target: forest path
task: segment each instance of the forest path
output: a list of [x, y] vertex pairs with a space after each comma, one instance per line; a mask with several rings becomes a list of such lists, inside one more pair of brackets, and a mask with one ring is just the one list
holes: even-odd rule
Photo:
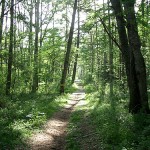
[[56, 112], [50, 120], [48, 120], [42, 131], [40, 133], [36, 133], [33, 137], [32, 135], [30, 145], [31, 150], [65, 150], [65, 146], [66, 144], [65, 140], [67, 135], [67, 126], [69, 122], [70, 115], [72, 114], [76, 107], [84, 104], [85, 102], [85, 98], [84, 100], [85, 94], [85, 93], [82, 86], [80, 86], [80, 82], [78, 80], [77, 82], [78, 86], [78, 90], [70, 95], [68, 100], [67, 101], [65, 106], [60, 111]]

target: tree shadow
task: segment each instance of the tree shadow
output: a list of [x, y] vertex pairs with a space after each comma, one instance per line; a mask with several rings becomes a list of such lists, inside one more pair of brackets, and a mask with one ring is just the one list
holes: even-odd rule
[[2, 150], [8, 150], [6, 149], [10, 150], [17, 149], [17, 147], [21, 148], [28, 149], [28, 148], [25, 142], [22, 138], [22, 134], [19, 130], [15, 129], [12, 127], [11, 126], [11, 122], [7, 120], [5, 120], [5, 122], [1, 120], [0, 123], [0, 148]]
[[52, 118], [50, 118], [44, 126], [43, 130], [39, 133], [36, 134], [31, 137], [29, 145], [31, 150], [32, 149], [44, 150], [51, 149], [61, 150], [65, 149], [65, 144], [66, 146], [65, 140], [66, 134], [66, 130], [71, 113], [74, 112], [74, 107], [78, 105], [79, 102], [83, 99], [84, 95], [84, 91], [80, 91], [82, 90], [80, 89], [78, 90], [72, 94], [70, 96], [66, 104], [57, 112], [53, 114]]
[[[5, 97], [5, 106], [6, 107], [0, 108], [0, 149], [3, 150], [24, 149], [22, 150], [29, 149], [29, 148], [26, 140], [29, 135], [35, 130], [39, 129], [46, 120], [48, 118], [58, 109], [62, 106], [58, 105], [59, 102], [52, 103], [56, 97], [55, 95], [39, 94], [25, 94], [23, 93], [19, 95], [14, 95], [11, 98]], [[0, 97], [0, 98], [4, 99], [4, 97]], [[30, 114], [30, 117], [26, 117], [29, 116]]]
[[140, 113], [142, 114], [137, 114], [133, 115], [134, 126], [133, 126], [132, 130], [134, 134], [133, 137], [133, 142], [136, 148], [139, 150], [141, 149], [142, 150], [149, 150], [150, 146], [150, 115], [146, 114], [144, 114]]

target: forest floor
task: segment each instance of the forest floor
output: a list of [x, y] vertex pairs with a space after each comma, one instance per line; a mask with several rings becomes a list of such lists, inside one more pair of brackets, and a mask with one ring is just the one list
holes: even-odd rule
[[[67, 130], [69, 122], [71, 115], [75, 112], [77, 107], [83, 106], [86, 105], [85, 97], [85, 93], [82, 86], [78, 85], [78, 90], [70, 95], [68, 100], [67, 100], [65, 105], [61, 110], [57, 112], [49, 119], [45, 125], [44, 124], [43, 130], [38, 133], [33, 134], [33, 135], [30, 139], [30, 148], [33, 150], [64, 150], [73, 149], [71, 150], [75, 149], [70, 147], [68, 148], [66, 147], [67, 143], [66, 145], [67, 139], [66, 141], [67, 135]], [[90, 132], [89, 125], [87, 125], [87, 121], [84, 121], [82, 125], [80, 127], [80, 132], [88, 134]], [[83, 146], [81, 146], [83, 150], [88, 150], [87, 144], [83, 143], [80, 144]]]

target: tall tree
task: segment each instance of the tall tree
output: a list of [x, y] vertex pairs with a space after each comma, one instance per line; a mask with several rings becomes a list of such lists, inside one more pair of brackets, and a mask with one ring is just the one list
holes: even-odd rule
[[14, 0], [11, 0], [10, 15], [10, 39], [9, 44], [10, 42], [9, 47], [8, 62], [7, 73], [6, 88], [6, 95], [9, 95], [10, 94], [11, 84], [12, 76], [11, 78], [12, 74], [12, 70], [13, 56], [13, 41], [14, 27], [14, 23], [13, 25], [14, 19]]
[[77, 40], [77, 51], [76, 52], [74, 65], [73, 69], [72, 82], [73, 83], [74, 83], [76, 75], [77, 66], [78, 56], [79, 51], [80, 37], [80, 14], [79, 10], [80, 12], [79, 7], [80, 7], [79, 4], [79, 0], [78, 1], [78, 27]]
[[71, 50], [73, 35], [75, 20], [75, 16], [77, 8], [77, 0], [75, 0], [73, 9], [72, 20], [70, 29], [69, 36], [67, 44], [67, 49], [64, 62], [64, 66], [63, 68], [61, 80], [60, 85], [60, 93], [64, 93], [65, 88], [65, 84], [67, 73], [67, 72], [69, 65], [70, 54]]
[[29, 53], [29, 65], [31, 65], [32, 49], [33, 45], [32, 39], [33, 37], [32, 29], [33, 23], [33, 1], [31, 0], [30, 3], [29, 5], [28, 3], [29, 7], [29, 19], [30, 17], [29, 26], [29, 45], [28, 49]]
[[121, 45], [121, 51], [123, 55], [125, 63], [127, 76], [128, 83], [130, 96], [129, 109], [129, 111], [133, 113], [137, 113], [141, 111], [147, 113], [149, 113], [148, 99], [147, 93], [146, 74], [145, 62], [141, 53], [141, 49], [140, 39], [138, 34], [138, 30], [136, 20], [134, 8], [135, 1], [134, 0], [130, 1], [128, 0], [124, 1], [125, 13], [126, 13], [127, 29], [128, 35], [127, 37], [125, 22], [123, 10], [120, 0], [110, 0], [115, 13], [116, 19], [117, 20], [118, 32]]
[[34, 52], [34, 66], [33, 81], [32, 88], [32, 92], [36, 92], [38, 89], [38, 62], [39, 64], [38, 59], [38, 53], [39, 49], [38, 46], [39, 36], [38, 38], [39, 30], [39, 5], [40, 7], [39, 3], [40, 5], [40, 0], [37, 0], [35, 6], [35, 37]]
[[2, 67], [2, 53], [1, 55], [2, 47], [2, 32], [4, 19], [4, 15], [5, 5], [5, 0], [2, 0], [1, 4], [2, 3], [1, 13], [0, 20], [0, 51], [1, 65], [1, 69]]
[[[113, 43], [111, 38], [109, 36], [109, 73], [110, 87], [110, 100], [113, 101], [113, 75], [114, 77], [113, 72]], [[109, 20], [108, 24], [109, 32], [112, 33], [111, 24], [110, 8], [110, 3], [111, 2], [107, 1], [108, 5], [108, 12]]]

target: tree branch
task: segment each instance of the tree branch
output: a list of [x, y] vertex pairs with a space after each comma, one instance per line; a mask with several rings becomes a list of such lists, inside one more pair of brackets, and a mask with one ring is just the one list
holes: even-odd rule
[[105, 31], [112, 40], [120, 50], [121, 52], [122, 50], [122, 49], [120, 45], [117, 41], [115, 37], [109, 32], [108, 28], [101, 17], [98, 18], [100, 18], [100, 22], [101, 22], [103, 26]]
[[[11, 6], [4, 14], [4, 16], [7, 15], [11, 8], [15, 6], [21, 2], [25, 0], [18, 0], [18, 2]], [[1, 19], [1, 18], [0, 17], [0, 19]]]

